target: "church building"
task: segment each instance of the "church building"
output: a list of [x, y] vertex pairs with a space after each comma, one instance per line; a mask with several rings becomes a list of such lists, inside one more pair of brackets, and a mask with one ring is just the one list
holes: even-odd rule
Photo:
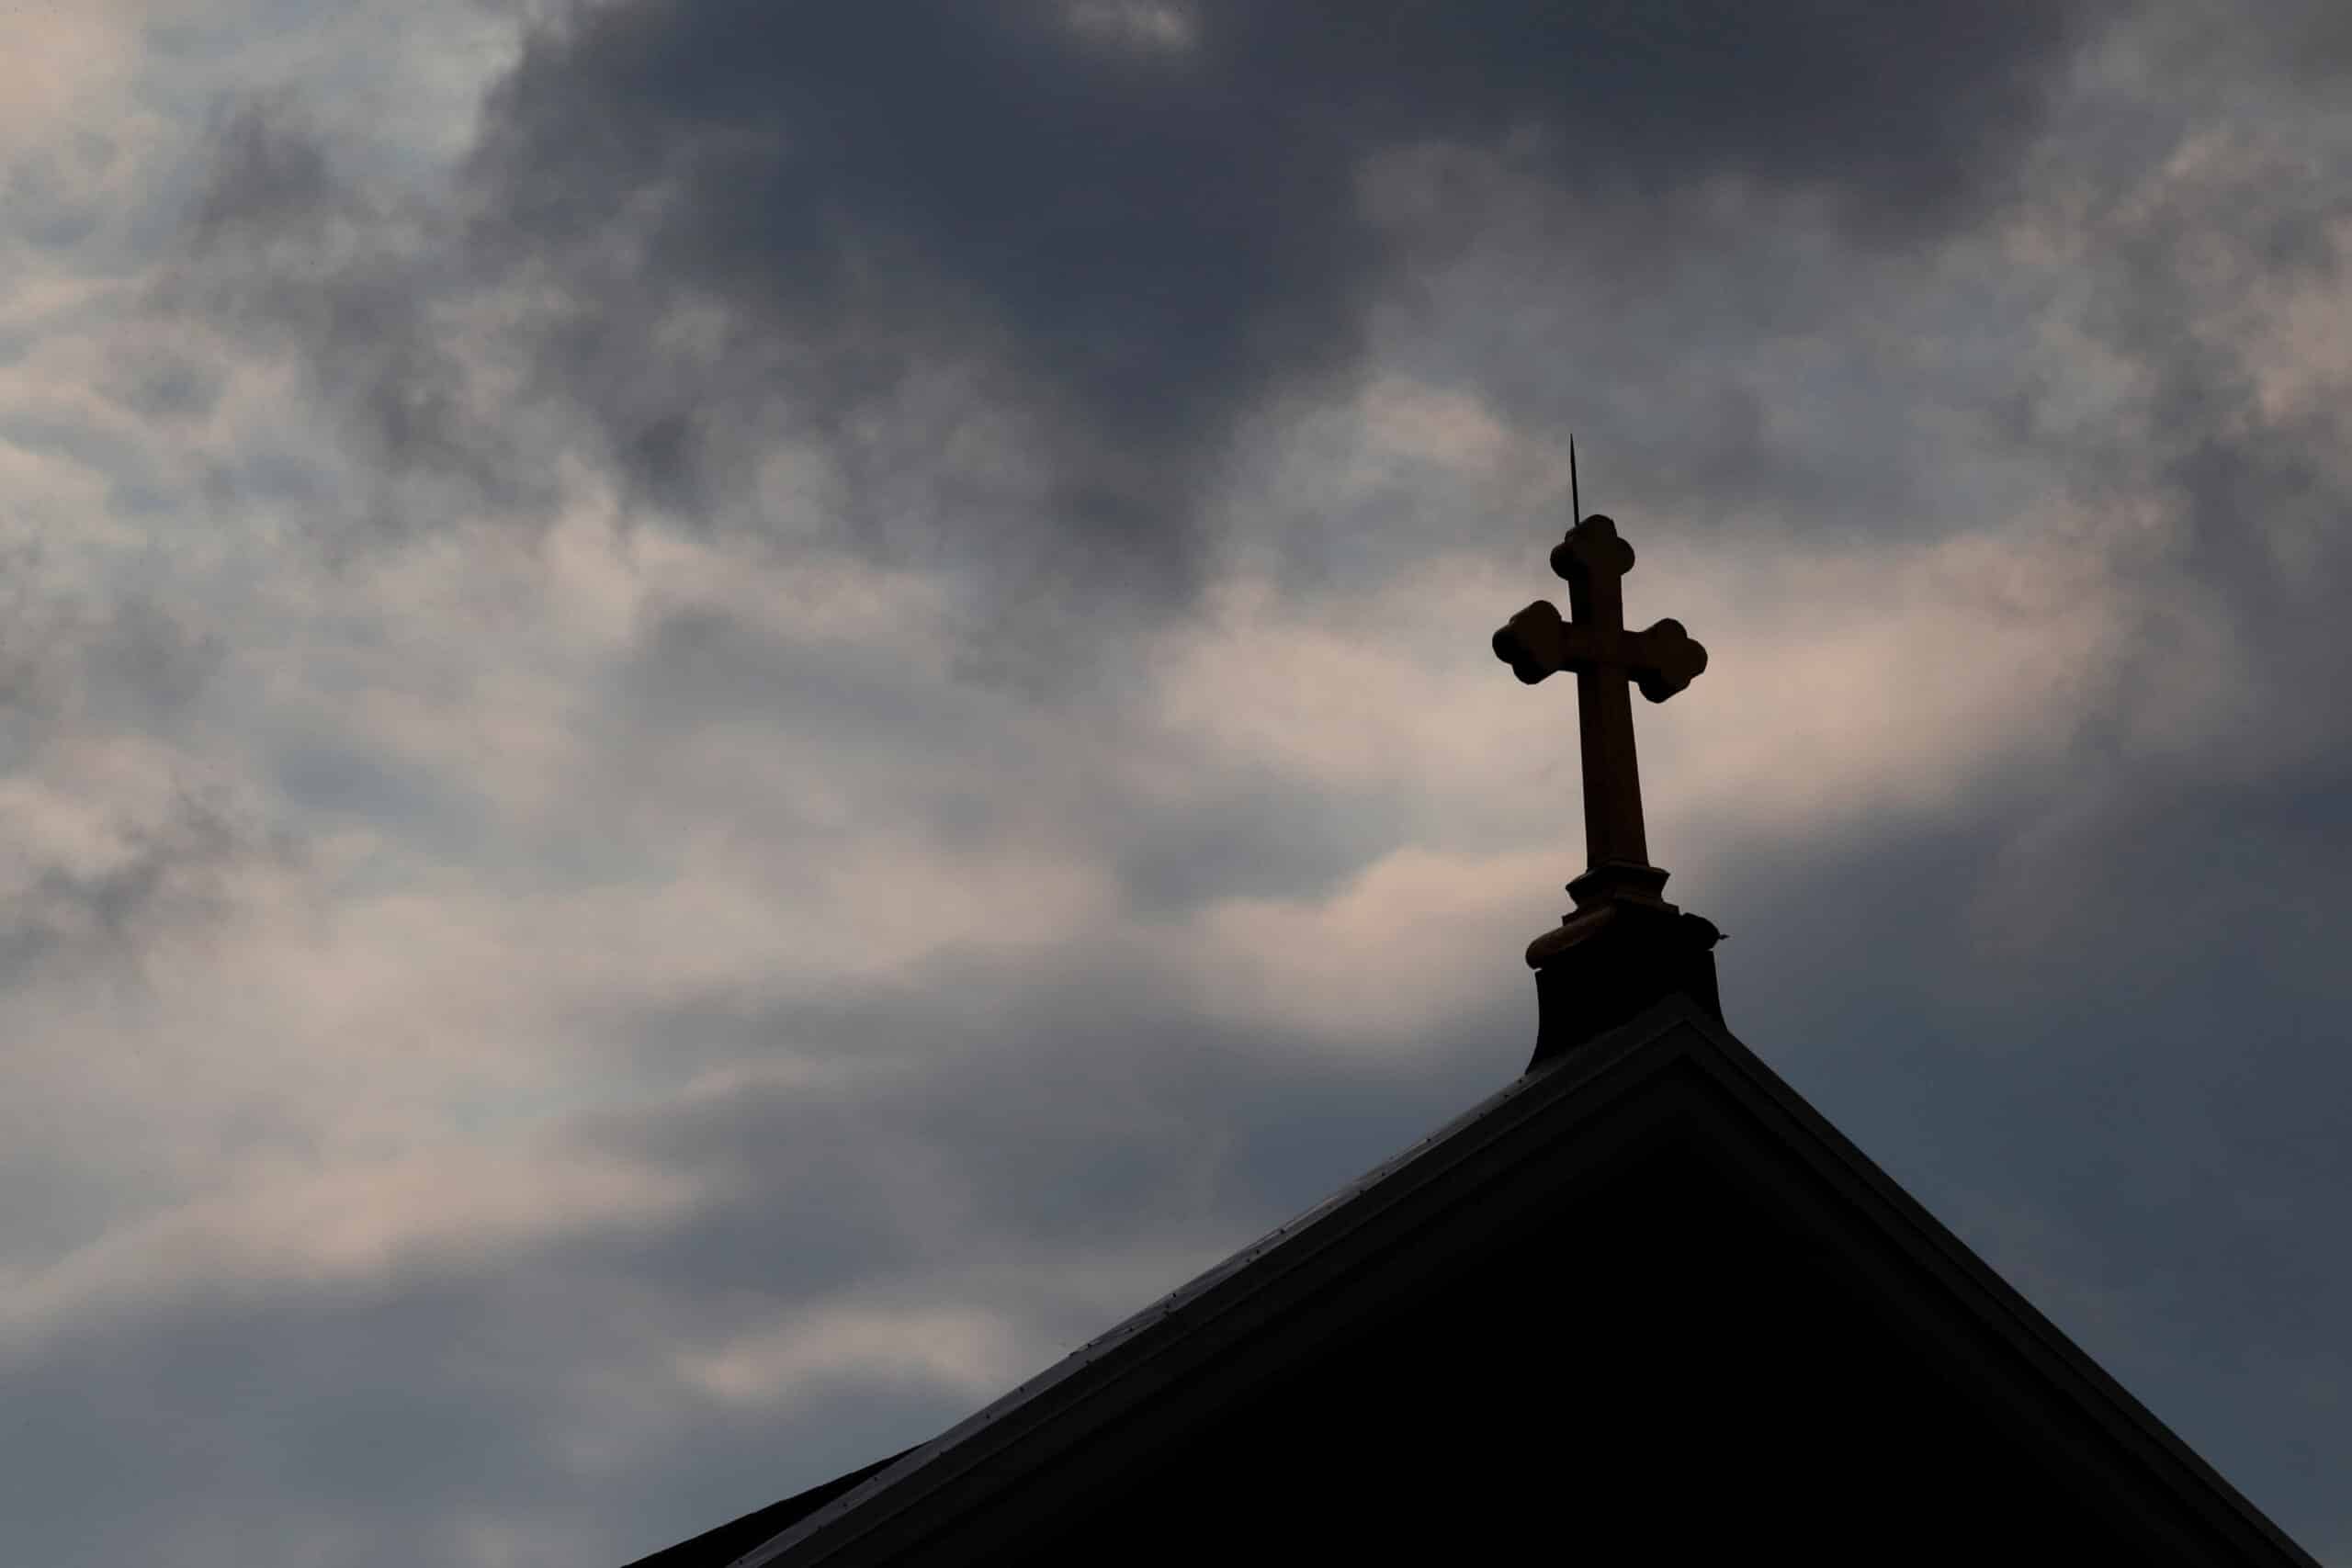
[[1540, 1003], [1537, 1045], [1526, 1073], [1430, 1135], [930, 1441], [643, 1559], [631, 1568], [794, 1568], [880, 1564], [1211, 1562], [1725, 1562], [1786, 1553], [1802, 1562], [2312, 1565], [2312, 1561], [1777, 1077], [1725, 1025], [1714, 979], [1715, 927], [1669, 903], [1645, 845], [1628, 687], [1663, 702], [1705, 671], [1706, 651], [1673, 620], [1629, 630], [1621, 591], [1634, 554], [1604, 515], [1578, 521], [1550, 558], [1569, 587], [1570, 615], [1539, 600], [1494, 634], [1494, 651], [1527, 683], [1564, 671], [1577, 676], [1589, 868], [1568, 886], [1575, 909], [1528, 948]]

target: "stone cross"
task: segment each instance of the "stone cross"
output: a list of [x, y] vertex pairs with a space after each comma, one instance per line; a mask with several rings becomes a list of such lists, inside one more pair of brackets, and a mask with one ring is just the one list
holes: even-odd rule
[[1675, 619], [1664, 619], [1639, 632], [1625, 627], [1621, 581], [1634, 565], [1634, 554], [1609, 517], [1595, 513], [1576, 524], [1549, 556], [1555, 572], [1568, 582], [1572, 619], [1566, 620], [1547, 600], [1531, 604], [1494, 634], [1491, 646], [1522, 682], [1532, 684], [1564, 670], [1577, 674], [1588, 869], [1567, 887], [1579, 909], [1608, 899], [1659, 905], [1668, 873], [1648, 863], [1628, 684], [1636, 684], [1650, 702], [1662, 702], [1685, 687], [1706, 668], [1707, 653]]

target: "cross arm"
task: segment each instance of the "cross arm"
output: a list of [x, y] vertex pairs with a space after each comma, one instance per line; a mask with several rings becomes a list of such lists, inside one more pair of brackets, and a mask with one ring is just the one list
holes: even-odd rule
[[1505, 626], [1495, 632], [1490, 643], [1497, 657], [1510, 665], [1519, 681], [1533, 685], [1555, 672], [1576, 669], [1589, 659], [1589, 637], [1586, 629], [1567, 623], [1551, 602], [1538, 600], [1514, 615]]
[[1604, 638], [1589, 627], [1566, 621], [1549, 601], [1537, 601], [1516, 614], [1492, 637], [1492, 649], [1523, 683], [1533, 684], [1556, 672], [1586, 672], [1615, 669], [1635, 682], [1648, 700], [1661, 703], [1687, 686], [1707, 665], [1705, 648], [1690, 637], [1677, 620], [1664, 619], [1645, 629]]
[[1704, 646], [1690, 637], [1679, 621], [1667, 617], [1644, 630], [1625, 634], [1624, 663], [1628, 673], [1648, 701], [1660, 704], [1688, 686], [1707, 667], [1708, 656]]

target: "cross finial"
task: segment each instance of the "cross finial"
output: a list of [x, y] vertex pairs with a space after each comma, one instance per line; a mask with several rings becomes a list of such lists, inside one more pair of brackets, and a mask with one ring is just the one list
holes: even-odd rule
[[1635, 684], [1651, 702], [1664, 702], [1706, 668], [1707, 653], [1674, 619], [1662, 619], [1643, 631], [1630, 631], [1624, 625], [1622, 580], [1634, 567], [1635, 556], [1608, 516], [1595, 514], [1577, 521], [1550, 555], [1553, 570], [1569, 584], [1572, 618], [1565, 620], [1548, 601], [1537, 601], [1514, 615], [1491, 639], [1494, 649], [1521, 681], [1532, 684], [1563, 670], [1577, 674], [1589, 868], [1568, 886], [1579, 910], [1608, 899], [1658, 905], [1668, 873], [1648, 863], [1628, 684]]
[[[1668, 873], [1648, 863], [1628, 684], [1654, 702], [1664, 702], [1706, 669], [1707, 651], [1670, 618], [1634, 632], [1624, 626], [1622, 579], [1634, 569], [1634, 554], [1608, 516], [1578, 516], [1549, 558], [1555, 572], [1569, 583], [1571, 620], [1544, 600], [1530, 604], [1493, 635], [1492, 648], [1522, 682], [1532, 684], [1564, 670], [1577, 674], [1588, 868], [1567, 886], [1577, 908], [1526, 950], [1540, 998], [1538, 1039], [1530, 1071], [1621, 1025], [1668, 995], [1685, 996], [1720, 1021], [1721, 1010], [1712, 951], [1721, 933], [1703, 917], [1679, 911], [1661, 897]], [[1571, 441], [1571, 507], [1579, 507]]]

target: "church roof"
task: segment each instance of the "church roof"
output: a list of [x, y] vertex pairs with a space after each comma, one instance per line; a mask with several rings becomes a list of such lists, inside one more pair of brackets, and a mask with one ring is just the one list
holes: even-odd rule
[[[1721, 1170], [1703, 1194], [1728, 1193], [1817, 1243], [1846, 1282], [1838, 1288], [1900, 1319], [1922, 1358], [1957, 1357], [1994, 1432], [2070, 1495], [2098, 1495], [2153, 1562], [2310, 1564], [2304, 1553], [1697, 1003], [1671, 995], [1624, 1025], [1539, 1065], [1482, 1104], [1078, 1350], [948, 1431], [891, 1461], [771, 1509], [755, 1545], [750, 1516], [704, 1554], [650, 1559], [664, 1568], [763, 1568], [905, 1560], [959, 1561], [973, 1548], [939, 1545], [977, 1517], [1055, 1519], [1122, 1468], [1149, 1469], [1204, 1409], [1273, 1376], [1370, 1310], [1463, 1269], [1508, 1228], [1560, 1212], [1560, 1193], [1581, 1188], [1619, 1210], [1653, 1178], [1629, 1176], [1640, 1149], [1673, 1145], [1672, 1161]], [[1543, 1219], [1557, 1246], [1574, 1257], [1577, 1223]]]
[[914, 1450], [906, 1450], [852, 1471], [631, 1562], [626, 1568], [706, 1568], [736, 1562], [745, 1552], [763, 1545], [802, 1518], [837, 1498]]

